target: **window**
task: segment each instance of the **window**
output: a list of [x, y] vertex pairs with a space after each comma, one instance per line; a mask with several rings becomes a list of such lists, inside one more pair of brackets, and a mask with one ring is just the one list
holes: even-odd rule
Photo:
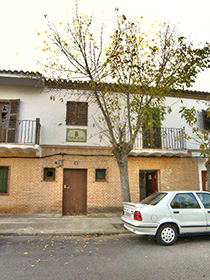
[[44, 180], [47, 181], [54, 181], [55, 179], [55, 168], [44, 168]]
[[204, 206], [204, 207], [209, 209], [210, 207], [210, 194], [204, 193], [197, 193], [197, 194]]
[[9, 104], [0, 103], [0, 109], [1, 115], [1, 119], [4, 120], [8, 118], [9, 106]]
[[186, 194], [182, 193], [184, 194], [177, 194], [174, 198], [171, 203], [171, 207], [174, 208], [200, 208], [199, 204], [195, 197], [192, 193], [188, 193]]
[[0, 193], [7, 193], [8, 191], [8, 174], [9, 168], [7, 167], [0, 167]]
[[15, 100], [0, 100], [0, 142], [16, 143], [17, 139], [17, 126], [18, 122], [19, 106], [20, 101], [19, 99]]
[[202, 111], [203, 122], [203, 126], [204, 130], [206, 130], [210, 131], [210, 118], [207, 113], [207, 111], [203, 110]]
[[153, 112], [149, 112], [145, 117], [146, 118], [144, 122], [142, 130], [143, 130], [143, 148], [161, 148], [161, 136], [160, 117], [160, 111], [157, 109], [153, 108]]
[[167, 194], [168, 193], [154, 193], [152, 194], [141, 201], [139, 202], [142, 204], [143, 204], [150, 205], [148, 204], [154, 205], [158, 204]]
[[68, 125], [74, 125], [83, 126], [87, 126], [88, 112], [88, 103], [86, 102], [67, 102], [67, 106], [66, 123]]
[[96, 181], [106, 181], [106, 169], [96, 169], [95, 177]]

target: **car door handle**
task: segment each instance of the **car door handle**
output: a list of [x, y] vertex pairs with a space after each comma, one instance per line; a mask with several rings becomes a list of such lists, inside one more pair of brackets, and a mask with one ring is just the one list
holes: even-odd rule
[[179, 211], [173, 211], [174, 214], [179, 214]]

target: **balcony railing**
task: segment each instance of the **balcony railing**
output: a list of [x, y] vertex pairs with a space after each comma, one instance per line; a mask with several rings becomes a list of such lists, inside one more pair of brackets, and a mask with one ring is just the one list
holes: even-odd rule
[[170, 128], [162, 127], [157, 129], [155, 130], [157, 131], [148, 131], [139, 133], [137, 137], [134, 145], [134, 149], [145, 149], [143, 148], [150, 149], [156, 149], [177, 150], [184, 150], [186, 149], [185, 128]]
[[3, 143], [8, 143], [29, 144], [39, 144], [40, 136], [40, 131], [41, 127], [39, 118], [35, 119], [37, 120], [19, 120], [16, 125], [15, 125], [14, 121], [12, 124], [9, 120], [4, 120], [0, 119], [0, 142]]

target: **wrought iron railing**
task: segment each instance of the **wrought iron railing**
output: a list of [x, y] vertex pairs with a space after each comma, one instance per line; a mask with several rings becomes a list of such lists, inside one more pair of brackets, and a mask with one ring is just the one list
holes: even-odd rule
[[40, 136], [40, 131], [41, 127], [40, 123], [40, 119], [37, 118], [36, 120], [19, 120], [16, 122], [10, 122], [10, 120], [6, 120], [0, 119], [0, 142], [3, 143], [9, 143], [30, 144], [39, 144]]
[[145, 132], [139, 132], [134, 145], [134, 149], [140, 149], [147, 148], [158, 149], [179, 150], [184, 150], [186, 149], [185, 128], [170, 128], [163, 127], [159, 128], [154, 131], [150, 130]]

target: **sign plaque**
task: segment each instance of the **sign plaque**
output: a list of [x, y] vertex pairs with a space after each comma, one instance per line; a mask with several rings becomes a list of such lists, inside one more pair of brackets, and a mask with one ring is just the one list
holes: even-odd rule
[[86, 142], [87, 140], [87, 130], [85, 129], [73, 129], [67, 128], [66, 131], [66, 142]]

